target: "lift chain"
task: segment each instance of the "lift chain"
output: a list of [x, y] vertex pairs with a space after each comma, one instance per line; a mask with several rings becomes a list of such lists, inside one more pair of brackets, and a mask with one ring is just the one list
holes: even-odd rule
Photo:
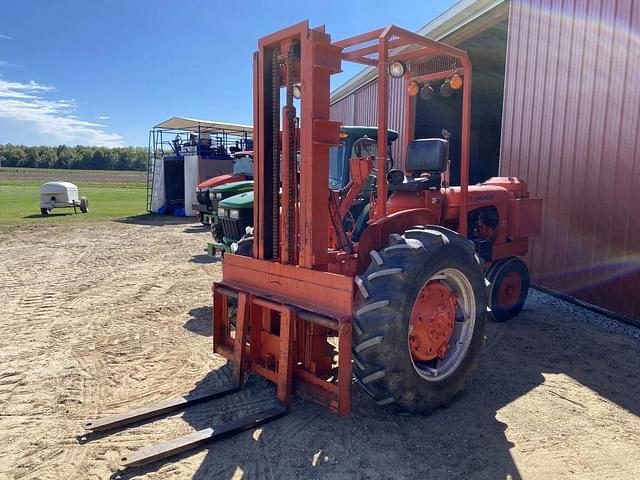
[[289, 134], [287, 139], [288, 145], [287, 171], [288, 171], [288, 193], [287, 197], [289, 200], [286, 206], [287, 237], [287, 256], [290, 263], [296, 263], [295, 254], [296, 239], [295, 216], [295, 209], [297, 202], [296, 194], [297, 192], [297, 178], [296, 151], [295, 138], [296, 134], [295, 125], [295, 112], [293, 108], [293, 95], [294, 63], [295, 59], [293, 46], [290, 46], [287, 57], [287, 68], [286, 103], [288, 110], [286, 121], [287, 121]]
[[271, 160], [272, 168], [272, 197], [271, 201], [272, 205], [272, 258], [276, 260], [279, 256], [279, 189], [280, 185], [279, 164], [279, 120], [280, 80], [279, 49], [273, 49], [271, 61], [271, 72], [272, 76], [271, 83], [272, 90], [271, 94], [272, 104], [272, 156]]

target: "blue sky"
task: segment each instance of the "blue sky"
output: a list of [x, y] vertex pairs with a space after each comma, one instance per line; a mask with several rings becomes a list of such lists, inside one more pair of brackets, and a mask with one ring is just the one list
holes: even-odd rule
[[[82, 0], [0, 0], [0, 143], [35, 145], [82, 144], [114, 146], [146, 145], [148, 131], [155, 124], [174, 115], [247, 124], [252, 123], [252, 55], [259, 37], [308, 18], [312, 26], [324, 24], [335, 41], [393, 23], [414, 31], [451, 6], [455, 1], [398, 0], [394, 2], [317, 0], [313, 1], [210, 1], [118, 0], [104, 1]], [[355, 64], [345, 64], [345, 71], [332, 79], [335, 88], [361, 69]]]

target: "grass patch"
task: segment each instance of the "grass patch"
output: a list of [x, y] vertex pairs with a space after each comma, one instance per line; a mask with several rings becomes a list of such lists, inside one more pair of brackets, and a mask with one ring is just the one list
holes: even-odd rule
[[[0, 169], [0, 225], [3, 229], [14, 226], [41, 224], [73, 223], [111, 220], [142, 215], [146, 214], [146, 185], [142, 181], [139, 172], [124, 172], [76, 171], [71, 174], [65, 170], [58, 171], [31, 169], [4, 169]], [[89, 201], [89, 213], [75, 215], [72, 208], [55, 209], [46, 217], [40, 216], [39, 188], [42, 183], [52, 180], [51, 175], [56, 175], [60, 178], [77, 184], [80, 196], [86, 196]]]

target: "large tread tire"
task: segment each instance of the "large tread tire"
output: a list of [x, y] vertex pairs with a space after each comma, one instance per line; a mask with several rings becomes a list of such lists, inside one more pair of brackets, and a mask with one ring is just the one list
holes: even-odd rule
[[[495, 262], [489, 269], [486, 275], [488, 280], [491, 284], [489, 288], [489, 303], [492, 313], [492, 317], [495, 321], [502, 322], [510, 319], [517, 315], [522, 309], [527, 297], [530, 284], [528, 268], [526, 264], [518, 257], [509, 257]], [[517, 301], [512, 305], [505, 306], [500, 303], [499, 298], [499, 293], [502, 283], [509, 274], [516, 274], [519, 276], [521, 289]]]
[[[453, 231], [437, 226], [417, 226], [406, 231], [403, 235], [391, 234], [389, 246], [378, 252], [371, 251], [371, 264], [363, 275], [356, 277], [357, 290], [353, 319], [353, 370], [355, 378], [365, 391], [380, 405], [395, 404], [409, 411], [427, 413], [438, 407], [447, 405], [463, 388], [468, 377], [477, 366], [481, 348], [484, 343], [484, 329], [487, 312], [486, 285], [482, 269], [472, 243]], [[445, 268], [455, 269], [464, 274], [472, 288], [475, 305], [475, 323], [467, 349], [457, 367], [444, 378], [437, 380], [425, 380], [414, 367], [408, 345], [409, 319], [418, 294], [429, 279]]]

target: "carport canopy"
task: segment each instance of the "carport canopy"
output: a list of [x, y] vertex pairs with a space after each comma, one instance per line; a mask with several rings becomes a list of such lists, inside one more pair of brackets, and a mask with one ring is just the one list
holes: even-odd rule
[[154, 129], [162, 129], [210, 134], [223, 133], [242, 136], [244, 133], [253, 133], [253, 127], [246, 125], [228, 123], [187, 118], [185, 117], [173, 117], [154, 126]]

